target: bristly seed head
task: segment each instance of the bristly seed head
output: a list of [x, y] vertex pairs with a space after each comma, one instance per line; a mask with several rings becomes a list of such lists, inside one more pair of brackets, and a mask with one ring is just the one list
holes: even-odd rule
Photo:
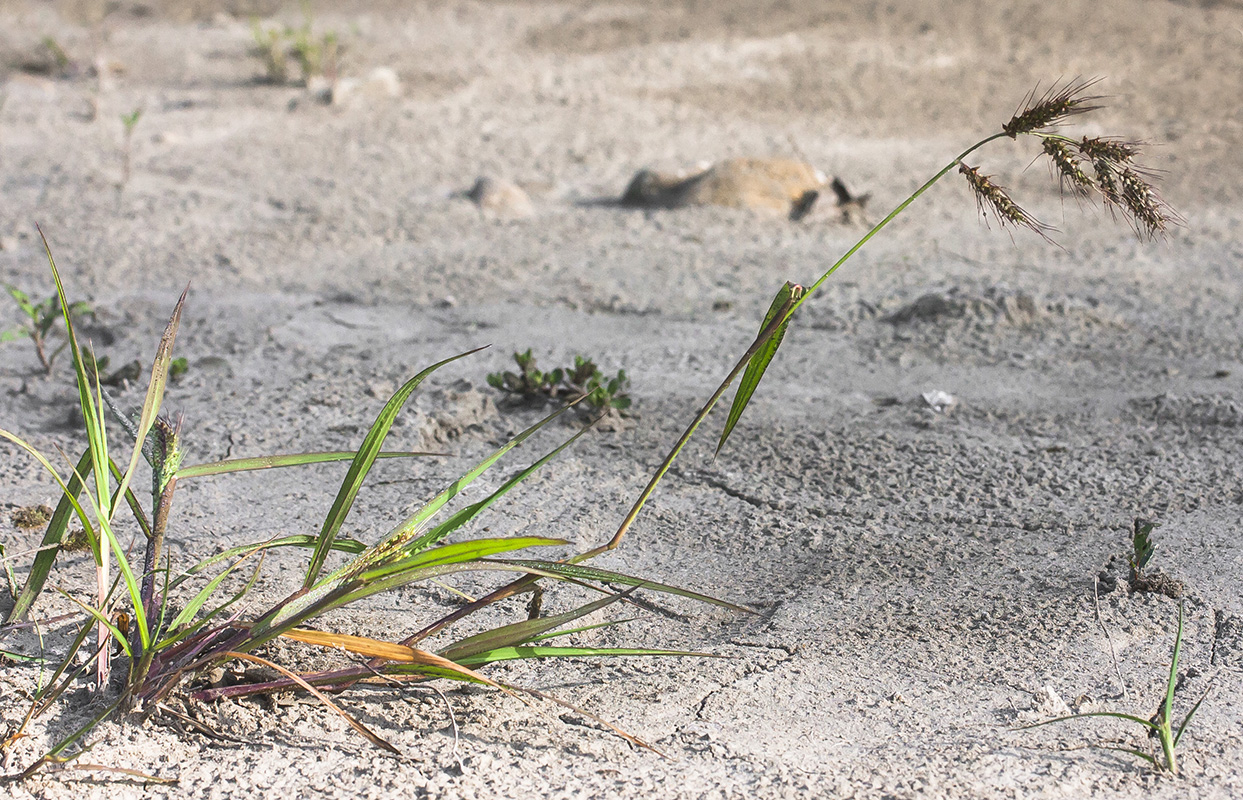
[[[1139, 143], [1112, 138], [1098, 137], [1072, 141], [1053, 136], [1044, 137], [1044, 150], [1062, 179], [1063, 189], [1068, 182], [1080, 195], [1092, 189], [1098, 192], [1110, 210], [1122, 210], [1135, 232], [1142, 238], [1154, 239], [1165, 232], [1170, 224], [1178, 223], [1179, 217], [1160, 197], [1151, 182], [1151, 174], [1134, 163], [1141, 150]], [[1080, 167], [1085, 162], [1091, 165], [1095, 177], [1088, 177]]]
[[1119, 174], [1123, 207], [1129, 215], [1132, 227], [1141, 238], [1155, 239], [1166, 230], [1171, 221], [1175, 221], [1174, 213], [1156, 192], [1153, 186], [1136, 170], [1126, 166]]
[[1068, 185], [1075, 194], [1081, 196], [1086, 196], [1094, 186], [1093, 179], [1084, 172], [1081, 159], [1072, 152], [1070, 147], [1064, 140], [1053, 137], [1043, 137], [1043, 151], [1049, 157], [1054, 169], [1059, 176], [1062, 190], [1065, 191]]
[[978, 206], [982, 215], [987, 216], [986, 209], [991, 207], [1002, 225], [1009, 224], [1028, 228], [1047, 240], [1051, 228], [1038, 221], [1011, 199], [1002, 187], [998, 185], [988, 176], [981, 174], [978, 169], [961, 163], [959, 173], [965, 176], [975, 195]]
[[1023, 109], [1014, 115], [1001, 129], [1012, 139], [1020, 134], [1031, 133], [1056, 125], [1069, 117], [1093, 111], [1101, 107], [1092, 103], [1102, 97], [1082, 95], [1085, 91], [1101, 79], [1073, 80], [1058, 90], [1056, 84], [1037, 100], [1034, 88], [1021, 105]]

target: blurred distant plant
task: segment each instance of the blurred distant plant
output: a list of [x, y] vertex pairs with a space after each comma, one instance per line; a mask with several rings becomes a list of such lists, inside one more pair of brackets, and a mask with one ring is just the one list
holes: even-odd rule
[[486, 381], [496, 389], [516, 396], [524, 401], [539, 402], [546, 400], [568, 400], [581, 397], [587, 406], [596, 411], [625, 411], [631, 407], [631, 399], [628, 394], [629, 380], [624, 370], [619, 370], [614, 377], [608, 378], [601, 372], [592, 359], [580, 355], [575, 357], [573, 367], [556, 368], [546, 373], [538, 369], [532, 351], [528, 350], [522, 353], [515, 352], [513, 356], [519, 372], [507, 371], [489, 374]]
[[289, 80], [289, 63], [291, 59], [298, 65], [301, 83], [305, 85], [315, 76], [324, 76], [330, 83], [336, 80], [340, 45], [338, 35], [333, 30], [316, 36], [314, 31], [312, 11], [309, 3], [303, 3], [303, 23], [298, 27], [265, 27], [257, 20], [252, 21], [252, 33], [255, 43], [254, 53], [264, 64], [266, 80], [271, 83], [284, 84]]
[[[25, 337], [29, 338], [33, 343], [40, 362], [46, 374], [50, 375], [56, 358], [69, 343], [67, 339], [53, 350], [48, 351], [49, 337], [57, 323], [62, 318], [62, 310], [58, 298], [55, 294], [43, 301], [36, 303], [32, 302], [27, 294], [11, 284], [3, 284], [5, 288], [27, 318], [21, 326], [0, 332], [0, 342], [6, 342]], [[76, 318], [94, 314], [91, 305], [85, 302], [75, 302], [69, 306], [68, 311], [71, 317]]]
[[122, 174], [120, 184], [122, 188], [127, 185], [131, 175], [131, 164], [132, 142], [134, 130], [143, 113], [141, 108], [137, 108], [128, 113], [120, 116], [123, 127]]

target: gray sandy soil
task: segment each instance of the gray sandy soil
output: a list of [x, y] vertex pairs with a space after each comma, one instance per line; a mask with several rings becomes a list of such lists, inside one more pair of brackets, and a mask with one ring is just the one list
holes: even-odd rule
[[[806, 305], [729, 447], [713, 461], [714, 426], [689, 448], [621, 548], [598, 564], [707, 592], [757, 609], [753, 617], [656, 597], [664, 610], [580, 641], [705, 649], [729, 658], [521, 663], [489, 674], [554, 694], [649, 741], [670, 757], [636, 749], [573, 713], [485, 690], [447, 688], [459, 738], [438, 695], [386, 688], [347, 695], [345, 704], [404, 753], [385, 756], [319, 704], [300, 698], [218, 703], [195, 713], [234, 741], [216, 741], [158, 722], [104, 724], [86, 761], [178, 779], [175, 786], [140, 787], [108, 773], [60, 772], [5, 786], [14, 797], [867, 797], [1237, 797], [1243, 795], [1243, 544], [1243, 210], [1243, 7], [1237, 2], [625, 2], [349, 4], [316, 7], [316, 27], [341, 33], [344, 78], [395, 69], [399, 95], [363, 90], [327, 106], [303, 88], [260, 83], [245, 4], [112, 4], [9, 2], [0, 9], [0, 276], [44, 295], [51, 287], [33, 223], [46, 230], [72, 296], [96, 304], [91, 336], [116, 364], [150, 355], [179, 291], [193, 281], [178, 346], [191, 365], [164, 408], [184, 414], [188, 460], [356, 446], [390, 391], [427, 364], [483, 343], [493, 348], [442, 370], [400, 419], [391, 443], [450, 451], [449, 459], [378, 465], [346, 532], [371, 541], [537, 412], [502, 405], [483, 379], [528, 346], [550, 367], [583, 352], [632, 376], [637, 417], [619, 430], [593, 432], [490, 517], [491, 533], [563, 536], [584, 549], [607, 539], [666, 450], [751, 339], [770, 297], [784, 279], [810, 283], [863, 232], [819, 217], [799, 222], [733, 209], [646, 211], [609, 206], [635, 171], [746, 156], [800, 157], [868, 193], [877, 219], [965, 146], [1000, 126], [1036, 82], [1100, 74], [1108, 105], [1071, 132], [1148, 139], [1166, 198], [1187, 220], [1162, 243], [1143, 243], [1101, 209], [1064, 200], [1029, 145], [1000, 142], [976, 158], [1038, 216], [1059, 226], [1058, 246], [981, 225], [967, 188], [953, 175], [846, 266]], [[170, 544], [180, 567], [234, 545], [317, 529], [344, 470], [325, 466], [187, 482], [178, 493]], [[1124, 563], [1134, 516], [1158, 520], [1155, 566], [1185, 583], [1184, 707], [1213, 687], [1181, 747], [1183, 778], [1158, 777], [1135, 759], [1086, 744], [1148, 745], [1139, 729], [1097, 720], [1019, 731], [1018, 726], [1071, 710], [1119, 709], [1148, 718], [1164, 690], [1178, 603], [1127, 589]], [[81, 449], [67, 364], [43, 380], [31, 348], [19, 341], [0, 348], [0, 423], [44, 448]], [[317, 622], [331, 631], [400, 638], [455, 604], [447, 591], [419, 586]], [[9, 447], [0, 458], [0, 540], [11, 554], [36, 546], [40, 534], [10, 525], [9, 510], [57, 499], [37, 465]], [[3, 756], [14, 774], [91, 713], [84, 685]], [[518, 220], [483, 213], [460, 195], [481, 174], [516, 181], [532, 197], [533, 215]], [[23, 716], [39, 671], [11, 664], [0, 669], [0, 730]], [[290, 591], [306, 556], [289, 552], [267, 560], [251, 609]], [[62, 555], [53, 583], [85, 596], [93, 579], [88, 555]], [[31, 74], [48, 35], [76, 62], [67, 76]], [[130, 180], [121, 191], [122, 115], [137, 108]], [[307, 669], [332, 660], [291, 644], [267, 653]], [[935, 390], [958, 401], [937, 413], [921, 397]], [[556, 588], [547, 602], [564, 609], [578, 594]], [[542, 450], [574, 429], [561, 424], [535, 445]], [[298, 10], [256, 9], [297, 24]], [[47, 596], [35, 616], [67, 608]], [[48, 634], [53, 653], [71, 630]]]

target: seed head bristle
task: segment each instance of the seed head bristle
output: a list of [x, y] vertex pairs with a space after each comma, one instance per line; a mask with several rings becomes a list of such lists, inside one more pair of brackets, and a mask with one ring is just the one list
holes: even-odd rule
[[1080, 196], [1086, 196], [1094, 186], [1092, 178], [1086, 174], [1082, 167], [1082, 161], [1071, 150], [1070, 146], [1062, 139], [1051, 137], [1043, 137], [1043, 152], [1049, 156], [1051, 163], [1060, 180], [1061, 187], [1064, 192], [1068, 185], [1073, 193]]
[[[1068, 150], [1072, 147], [1091, 165], [1095, 176], [1091, 184], [1102, 197], [1110, 211], [1121, 210], [1140, 238], [1154, 239], [1165, 232], [1171, 224], [1177, 224], [1181, 219], [1160, 197], [1152, 183], [1152, 173], [1135, 164], [1134, 160], [1141, 150], [1141, 143], [1104, 137], [1091, 138], [1085, 137], [1078, 142], [1057, 141]], [[1045, 151], [1060, 171], [1061, 167], [1047, 144]]]
[[990, 176], [982, 175], [977, 168], [968, 166], [964, 163], [960, 165], [959, 171], [967, 180], [975, 196], [978, 208], [983, 216], [987, 217], [987, 209], [991, 208], [1002, 225], [1011, 224], [1020, 227], [1026, 227], [1047, 240], [1050, 227], [1038, 221], [1011, 199], [1004, 189], [993, 181]]
[[1103, 160], [1119, 165], [1129, 163], [1141, 150], [1141, 143], [1114, 138], [1104, 137], [1089, 138], [1085, 137], [1074, 145], [1084, 157], [1092, 161]]
[[1087, 96], [1082, 93], [1101, 79], [1072, 80], [1059, 89], [1056, 84], [1036, 100], [1036, 89], [1032, 90], [1022, 104], [1022, 110], [1016, 113], [1002, 128], [1003, 132], [1012, 138], [1016, 138], [1020, 134], [1042, 130], [1058, 124], [1069, 117], [1097, 110], [1101, 106], [1091, 104], [1101, 96]]
[[1129, 215], [1132, 227], [1141, 238], [1155, 239], [1166, 231], [1169, 224], [1177, 219], [1174, 213], [1160, 197], [1153, 186], [1136, 170], [1128, 167], [1121, 170], [1117, 178], [1121, 188], [1122, 206]]

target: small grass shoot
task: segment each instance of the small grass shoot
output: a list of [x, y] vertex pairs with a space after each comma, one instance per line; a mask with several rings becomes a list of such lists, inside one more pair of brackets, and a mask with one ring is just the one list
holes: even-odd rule
[[[51, 350], [49, 339], [58, 322], [62, 319], [62, 308], [56, 294], [40, 302], [33, 302], [27, 293], [10, 284], [4, 284], [5, 289], [15, 302], [27, 319], [19, 326], [0, 333], [0, 343], [29, 337], [35, 348], [36, 354], [45, 374], [51, 375], [55, 360], [69, 344], [69, 338]], [[92, 306], [88, 303], [80, 301], [70, 304], [64, 311], [66, 319], [76, 319], [93, 314]]]
[[253, 53], [263, 62], [266, 82], [281, 85], [290, 81], [290, 61], [297, 65], [301, 84], [306, 86], [313, 77], [322, 76], [331, 84], [336, 82], [341, 46], [338, 35], [333, 30], [320, 34], [315, 33], [311, 8], [309, 2], [303, 4], [303, 23], [297, 27], [287, 27], [264, 26], [257, 19], [252, 21]]
[[118, 188], [122, 189], [127, 186], [131, 176], [132, 143], [134, 131], [143, 113], [141, 108], [137, 108], [128, 113], [120, 116], [123, 128], [122, 165], [121, 177]]
[[1183, 636], [1183, 607], [1179, 605], [1175, 641], [1164, 695], [1155, 714], [1147, 719], [1131, 714], [1107, 711], [1073, 714], [1026, 726], [1022, 730], [1075, 720], [1098, 717], [1115, 718], [1138, 724], [1147, 730], [1147, 738], [1159, 742], [1160, 752], [1146, 752], [1138, 747], [1097, 745], [1102, 748], [1127, 753], [1148, 762], [1154, 769], [1167, 771], [1173, 775], [1179, 774], [1176, 750], [1188, 726], [1211, 690], [1211, 685], [1175, 726], [1174, 703], [1180, 684], [1178, 672]]

